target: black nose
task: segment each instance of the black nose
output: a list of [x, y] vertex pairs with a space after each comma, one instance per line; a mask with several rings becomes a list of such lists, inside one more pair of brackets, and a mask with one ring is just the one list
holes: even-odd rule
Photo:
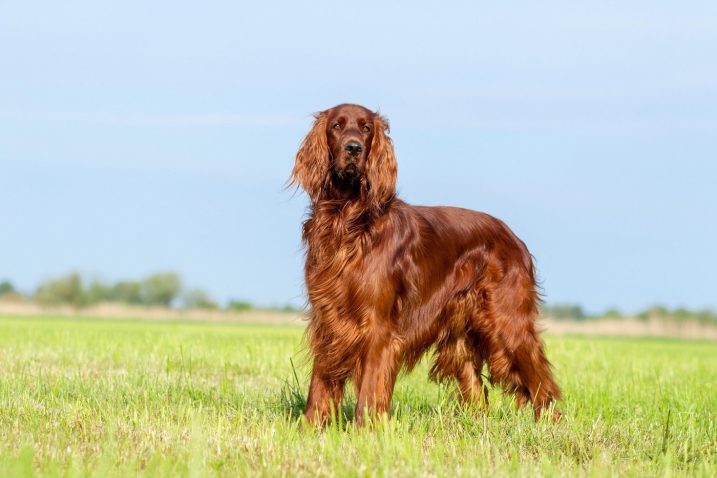
[[350, 154], [352, 156], [357, 156], [362, 151], [362, 147], [358, 142], [354, 141], [351, 141], [346, 144], [344, 148], [346, 152]]

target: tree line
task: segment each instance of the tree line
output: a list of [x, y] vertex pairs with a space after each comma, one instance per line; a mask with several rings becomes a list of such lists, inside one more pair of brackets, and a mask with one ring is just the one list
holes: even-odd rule
[[[88, 280], [78, 273], [74, 272], [63, 276], [43, 280], [32, 293], [24, 294], [17, 290], [11, 282], [7, 280], [0, 282], [0, 298], [16, 298], [30, 300], [44, 306], [67, 305], [80, 308], [100, 303], [117, 303], [146, 306], [178, 307], [198, 309], [217, 309], [222, 308], [205, 290], [198, 288], [186, 288], [180, 275], [174, 272], [160, 272], [149, 275], [139, 280], [123, 280], [115, 282], [108, 282], [97, 279]], [[250, 302], [238, 300], [230, 300], [223, 308], [229, 310], [240, 311], [252, 310], [253, 306]]]
[[599, 314], [588, 314], [580, 305], [574, 304], [551, 304], [553, 305], [542, 305], [542, 315], [557, 320], [575, 320], [579, 321], [586, 320], [602, 319], [606, 318], [611, 319], [635, 319], [644, 321], [653, 320], [666, 320], [680, 322], [684, 322], [717, 323], [717, 314], [713, 309], [691, 310], [683, 307], [679, 307], [671, 309], [661, 305], [655, 305], [642, 310], [635, 314], [627, 314], [622, 312], [616, 308], [611, 308]]

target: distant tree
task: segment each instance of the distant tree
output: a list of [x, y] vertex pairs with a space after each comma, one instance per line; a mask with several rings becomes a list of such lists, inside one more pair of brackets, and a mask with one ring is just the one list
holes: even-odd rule
[[107, 300], [113, 302], [118, 302], [137, 305], [143, 303], [142, 290], [142, 285], [136, 281], [121, 281], [112, 285], [109, 290], [107, 296]]
[[557, 304], [553, 305], [549, 305], [543, 306], [542, 310], [543, 314], [557, 320], [583, 320], [587, 318], [587, 315], [584, 311], [581, 306], [572, 304]]
[[141, 287], [141, 294], [143, 303], [150, 305], [162, 305], [168, 307], [173, 303], [178, 296], [181, 290], [182, 284], [181, 278], [178, 274], [171, 272], [164, 272], [151, 275], [143, 280]]
[[251, 310], [253, 307], [251, 303], [245, 301], [235, 300], [231, 300], [227, 305], [226, 309], [231, 311], [240, 312]]
[[661, 319], [669, 317], [670, 314], [669, 309], [661, 305], [655, 305], [637, 314], [637, 317], [642, 320], [657, 319]]
[[685, 321], [695, 317], [697, 315], [683, 307], [672, 310], [671, 317], [678, 321]]
[[201, 289], [191, 289], [183, 294], [183, 303], [185, 308], [206, 309], [217, 309], [218, 305], [209, 295], [207, 292]]
[[619, 319], [623, 318], [623, 314], [616, 308], [611, 308], [609, 309], [603, 313], [603, 317], [608, 318], [615, 319]]
[[108, 301], [110, 300], [110, 287], [104, 283], [98, 280], [93, 280], [87, 287], [85, 292], [86, 296], [87, 302], [91, 304], [96, 303]]
[[13, 285], [10, 281], [5, 280], [1, 282], [0, 283], [0, 296], [7, 294], [13, 293], [17, 292], [16, 291]]
[[704, 323], [708, 323], [710, 322], [717, 323], [717, 313], [710, 309], [704, 309], [697, 312], [696, 315], [697, 320]]
[[59, 278], [47, 280], [39, 285], [34, 295], [34, 299], [38, 302], [44, 305], [51, 305], [68, 304], [78, 308], [88, 304], [88, 298], [83, 288], [82, 279], [78, 273], [72, 273]]

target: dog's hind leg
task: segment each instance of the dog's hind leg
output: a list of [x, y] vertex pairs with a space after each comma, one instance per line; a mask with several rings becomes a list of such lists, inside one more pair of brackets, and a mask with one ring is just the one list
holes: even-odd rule
[[[560, 397], [560, 391], [553, 378], [549, 363], [544, 353], [543, 344], [535, 334], [526, 334], [523, 342], [517, 346], [514, 353], [513, 366], [520, 377], [523, 387], [517, 388], [518, 404], [525, 403], [527, 397], [532, 403], [536, 419], [540, 417], [543, 411], [547, 409], [553, 401]], [[552, 419], [557, 419], [560, 415], [554, 410]]]
[[[556, 400], [560, 398], [560, 390], [554, 380], [550, 364], [545, 355], [543, 344], [536, 330], [535, 323], [538, 316], [537, 300], [533, 292], [528, 296], [522, 295], [521, 288], [513, 286], [496, 288], [488, 304], [486, 318], [481, 337], [486, 345], [488, 352], [488, 363], [492, 381], [500, 383], [506, 390], [516, 394], [517, 405], [521, 408], [529, 399], [533, 405], [533, 409], [536, 419]], [[558, 413], [554, 412], [554, 419], [558, 419]]]
[[456, 375], [459, 390], [462, 401], [465, 405], [478, 408], [487, 412], [488, 402], [487, 390], [483, 382], [481, 375], [482, 361], [478, 367], [474, 361], [470, 360], [465, 362]]

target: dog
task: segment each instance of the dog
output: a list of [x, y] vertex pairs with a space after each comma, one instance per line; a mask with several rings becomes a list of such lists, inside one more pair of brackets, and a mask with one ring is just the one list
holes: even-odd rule
[[356, 392], [355, 422], [362, 426], [370, 417], [388, 415], [396, 377], [401, 370], [410, 371], [432, 346], [435, 354], [429, 377], [435, 381], [457, 380], [460, 397], [464, 403], [487, 409], [487, 392], [480, 375], [486, 363], [491, 382], [514, 394], [519, 408], [530, 401], [537, 420], [544, 410], [551, 409], [555, 420], [559, 415], [550, 404], [561, 397], [536, 327], [540, 302], [532, 257], [524, 243], [501, 221], [485, 213], [454, 207], [430, 207], [409, 205], [396, 196], [397, 163], [386, 118], [360, 105], [342, 104], [316, 114], [314, 123], [297, 152], [290, 182], [302, 188], [310, 199], [309, 218], [303, 223], [303, 240], [306, 248], [305, 279], [309, 305], [307, 336], [314, 363], [304, 418], [317, 426], [325, 425], [338, 410], [347, 380], [353, 381]]

